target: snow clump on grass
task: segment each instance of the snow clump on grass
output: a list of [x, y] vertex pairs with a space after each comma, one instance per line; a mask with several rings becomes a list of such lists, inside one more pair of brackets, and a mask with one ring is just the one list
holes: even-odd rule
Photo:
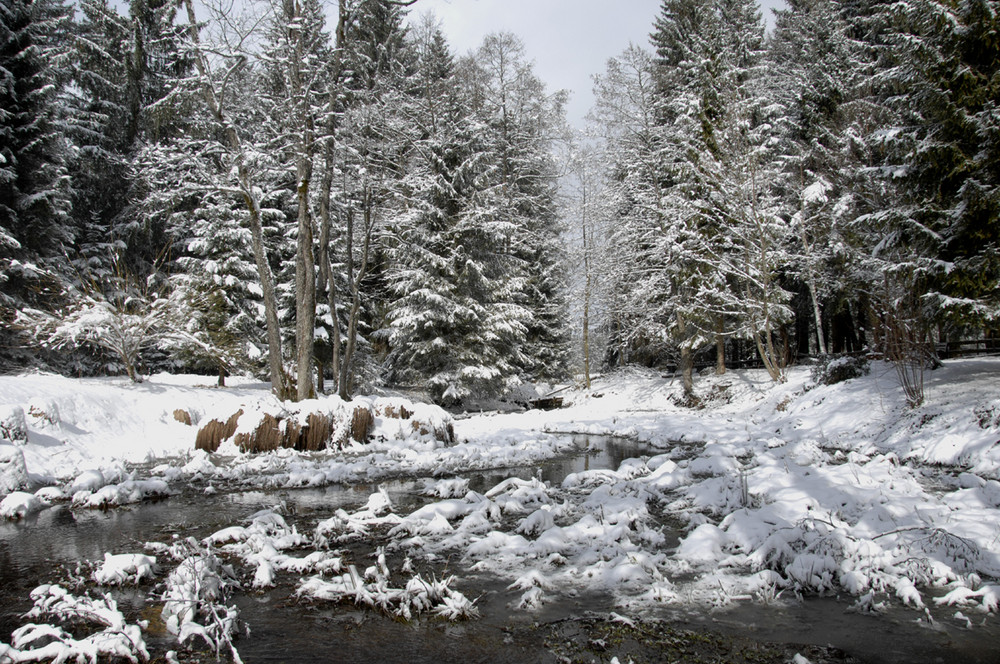
[[3, 498], [0, 502], [0, 517], [10, 520], [18, 520], [47, 508], [48, 504], [35, 495], [30, 493], [19, 491], [14, 491]]
[[28, 430], [24, 411], [22, 407], [15, 405], [0, 405], [0, 439], [8, 441], [16, 445], [25, 445], [28, 441]]
[[403, 584], [394, 587], [391, 573], [386, 563], [383, 549], [376, 552], [376, 564], [369, 568], [363, 576], [359, 574], [354, 565], [349, 565], [346, 572], [330, 580], [317, 576], [302, 580], [297, 591], [297, 596], [322, 601], [355, 603], [408, 621], [419, 615], [429, 613], [454, 621], [478, 617], [478, 608], [465, 595], [451, 587], [455, 577], [451, 576], [440, 580], [433, 578], [427, 580], [419, 574], [413, 575]]
[[174, 543], [168, 550], [172, 558], [181, 561], [168, 577], [161, 597], [164, 602], [161, 614], [168, 632], [175, 635], [182, 644], [201, 638], [219, 656], [223, 650], [228, 650], [235, 661], [242, 662], [233, 641], [239, 627], [238, 610], [235, 606], [227, 606], [232, 589], [238, 586], [233, 570], [227, 566], [209, 549], [201, 545], [191, 537]]
[[74, 493], [72, 501], [74, 507], [99, 508], [137, 503], [150, 498], [168, 496], [170, 492], [169, 486], [165, 481], [156, 479], [148, 480], [130, 480], [117, 484], [104, 486], [95, 491], [83, 490]]
[[[24, 616], [31, 620], [48, 619], [49, 623], [28, 623], [12, 632], [10, 646], [0, 642], [0, 661], [20, 662], [47, 661], [58, 663], [68, 661], [95, 662], [102, 658], [121, 658], [131, 662], [148, 661], [149, 656], [140, 625], [128, 623], [109, 594], [96, 598], [74, 596], [59, 585], [41, 585], [31, 592], [34, 607]], [[82, 632], [90, 633], [77, 639]]]
[[97, 570], [92, 575], [93, 580], [100, 585], [123, 585], [127, 583], [137, 584], [147, 578], [151, 579], [155, 577], [156, 563], [156, 558], [142, 554], [117, 554], [105, 553], [103, 562]]
[[12, 445], [0, 444], [0, 495], [27, 489], [29, 485], [29, 477], [27, 471], [23, 452], [18, 448]]

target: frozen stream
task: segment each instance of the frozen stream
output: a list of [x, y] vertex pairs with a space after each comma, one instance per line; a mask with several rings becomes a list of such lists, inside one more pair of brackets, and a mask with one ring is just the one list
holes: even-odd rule
[[[608, 661], [618, 655], [621, 662], [700, 658], [710, 661], [788, 661], [799, 651], [812, 661], [919, 662], [996, 662], [1000, 635], [994, 623], [966, 631], [920, 622], [918, 612], [894, 606], [878, 617], [848, 613], [849, 599], [779, 598], [767, 605], [743, 600], [715, 610], [695, 609], [674, 602], [642, 613], [640, 626], [626, 628], [607, 618], [615, 612], [637, 619], [640, 615], [621, 608], [610, 594], [553, 588], [549, 601], [535, 611], [516, 608], [523, 591], [508, 588], [509, 581], [470, 567], [466, 561], [442, 557], [418, 562], [420, 573], [439, 578], [455, 574], [457, 589], [477, 603], [479, 619], [451, 622], [427, 616], [407, 623], [355, 606], [297, 599], [293, 582], [281, 579], [273, 589], [239, 591], [234, 599], [251, 634], [235, 641], [244, 662], [443, 662]], [[28, 593], [40, 583], [60, 581], [74, 574], [83, 575], [107, 553], [139, 552], [147, 542], [170, 542], [177, 537], [204, 538], [261, 510], [279, 506], [287, 522], [307, 534], [339, 509], [350, 511], [362, 506], [377, 487], [362, 485], [286, 490], [224, 490], [209, 496], [199, 484], [167, 499], [105, 511], [53, 507], [18, 523], [0, 522], [0, 641], [8, 642], [11, 631], [23, 622], [20, 616], [32, 606]], [[577, 451], [546, 462], [539, 467], [481, 471], [468, 475], [470, 489], [483, 493], [510, 477], [536, 478], [555, 486], [570, 474], [586, 470], [617, 469], [623, 461], [647, 452], [637, 444], [611, 438], [575, 438]], [[402, 478], [383, 483], [398, 514], [405, 515], [435, 500], [422, 494], [424, 478]], [[147, 595], [154, 584], [113, 591], [121, 606], [132, 619], [149, 618]], [[146, 637], [152, 659], [163, 661], [164, 653], [178, 646], [153, 622]], [[345, 558], [366, 566], [376, 543], [364, 539], [339, 546]], [[670, 554], [680, 537], [663, 517], [664, 550]], [[181, 652], [181, 661], [213, 661], [215, 655]], [[389, 555], [395, 565], [404, 555], [398, 551]]]

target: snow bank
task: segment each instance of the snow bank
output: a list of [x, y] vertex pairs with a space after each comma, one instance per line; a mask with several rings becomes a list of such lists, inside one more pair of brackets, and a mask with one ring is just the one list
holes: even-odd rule
[[[198, 420], [245, 410], [245, 428], [268, 412], [300, 417], [308, 407], [280, 403], [258, 388], [212, 389], [161, 376], [139, 386], [113, 381], [76, 381], [45, 375], [0, 379], [0, 401], [26, 411], [27, 442], [0, 444], [0, 481], [6, 490], [3, 514], [14, 519], [68, 495], [77, 507], [118, 505], [162, 494], [192, 479], [245, 488], [273, 489], [367, 483], [402, 477], [422, 479], [427, 504], [398, 515], [384, 490], [375, 492], [360, 510], [335, 510], [302, 534], [271, 512], [219, 531], [190, 550], [187, 571], [171, 582], [176, 633], [225, 646], [236, 625], [221, 591], [210, 601], [216, 614], [190, 614], [180, 607], [196, 601], [185, 589], [193, 578], [223, 588], [226, 576], [212, 557], [220, 551], [251, 571], [246, 586], [269, 587], [289, 573], [308, 577], [299, 585], [303, 597], [369, 603], [399, 615], [424, 605], [416, 573], [385, 570], [378, 560], [355, 581], [349, 563], [329, 549], [375, 536], [386, 538], [386, 552], [415, 560], [460, 559], [469, 569], [504, 575], [524, 608], [541, 607], [556, 593], [589, 588], [610, 591], [623, 605], [683, 601], [718, 603], [781, 593], [850, 595], [858, 610], [871, 611], [889, 599], [922, 610], [941, 606], [996, 613], [1000, 576], [1000, 419], [1000, 359], [953, 360], [925, 376], [926, 404], [909, 410], [890, 366], [873, 362], [871, 374], [832, 385], [816, 385], [806, 368], [793, 368], [786, 383], [774, 385], [762, 371], [700, 377], [696, 385], [706, 408], [692, 411], [675, 405], [679, 381], [637, 369], [598, 379], [590, 391], [566, 391], [563, 410], [471, 415], [454, 421], [442, 410], [401, 399], [322, 400], [322, 408], [365, 406], [374, 414], [372, 442], [317, 454], [286, 450], [247, 456], [231, 445], [214, 454], [193, 451], [194, 429], [174, 420], [173, 410], [184, 407]], [[470, 490], [467, 472], [531, 466], [576, 449], [566, 432], [628, 436], [645, 442], [653, 453], [625, 461], [616, 468], [575, 473], [554, 487], [538, 480], [507, 479], [483, 493]], [[441, 590], [437, 607], [461, 615], [462, 600]], [[132, 462], [156, 460], [151, 479], [135, 476]], [[46, 494], [24, 492], [40, 484], [57, 485]]]

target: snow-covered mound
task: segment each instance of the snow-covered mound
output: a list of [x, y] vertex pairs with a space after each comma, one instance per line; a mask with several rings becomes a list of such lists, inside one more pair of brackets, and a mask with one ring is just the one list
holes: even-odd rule
[[[100, 507], [125, 504], [171, 492], [163, 479], [143, 479], [127, 469], [135, 464], [161, 461], [174, 472], [164, 472], [168, 477], [216, 468], [204, 455], [196, 454], [195, 442], [199, 425], [220, 417], [223, 421], [240, 412], [237, 434], [251, 431], [267, 414], [305, 428], [313, 412], [341, 413], [330, 433], [330, 441], [351, 442], [351, 413], [362, 408], [372, 415], [366, 432], [374, 441], [404, 441], [436, 447], [453, 440], [452, 417], [439, 407], [398, 398], [359, 398], [346, 403], [334, 396], [300, 403], [281, 402], [271, 395], [266, 385], [231, 378], [232, 387], [222, 389], [209, 385], [205, 377], [158, 374], [137, 385], [125, 379], [71, 379], [46, 373], [0, 377], [0, 498], [11, 493], [41, 491], [34, 500], [9, 500], [2, 513], [6, 518], [19, 518], [57, 500], [71, 500], [77, 506]], [[231, 440], [219, 452], [230, 457], [242, 456]]]

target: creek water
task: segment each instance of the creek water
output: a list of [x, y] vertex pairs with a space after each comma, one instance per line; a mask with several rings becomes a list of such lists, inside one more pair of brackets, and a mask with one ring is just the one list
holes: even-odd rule
[[[593, 640], [578, 630], [568, 637], [562, 625], [586, 615], [607, 615], [616, 609], [613, 597], [600, 593], [560, 593], [538, 613], [514, 610], [520, 591], [507, 590], [506, 581], [461, 568], [461, 561], [444, 561], [426, 572], [440, 577], [455, 573], [459, 591], [476, 601], [481, 618], [457, 623], [427, 618], [407, 623], [352, 606], [296, 601], [292, 584], [280, 585], [265, 592], [246, 590], [234, 598], [251, 633], [235, 642], [245, 662], [476, 662], [555, 662], [560, 639], [577, 639], [583, 649]], [[40, 583], [55, 582], [82, 563], [101, 561], [105, 552], [140, 552], [145, 542], [168, 542], [175, 536], [203, 538], [260, 510], [280, 505], [288, 521], [305, 533], [340, 508], [351, 510], [362, 506], [375, 487], [367, 485], [267, 491], [223, 491], [206, 497], [203, 486], [191, 486], [170, 498], [107, 511], [80, 510], [58, 505], [19, 523], [0, 523], [0, 641], [9, 642], [9, 633], [23, 622], [20, 616], [32, 606], [28, 593]], [[993, 618], [970, 630], [961, 628], [943, 612], [942, 619], [931, 625], [916, 611], [896, 607], [877, 617], [848, 613], [849, 599], [811, 598], [804, 600], [778, 600], [767, 605], [740, 603], [710, 612], [675, 606], [643, 616], [661, 626], [727, 636], [731, 653], [713, 661], [749, 661], [740, 650], [757, 641], [784, 644], [772, 658], [752, 661], [784, 661], [800, 646], [831, 646], [838, 651], [820, 653], [818, 661], [859, 661], [892, 664], [928, 662], [981, 663], [1000, 661], [1000, 633]], [[468, 475], [471, 488], [482, 491], [509, 477], [538, 478], [556, 485], [570, 473], [591, 469], [617, 468], [623, 460], [648, 453], [638, 444], [618, 439], [577, 437], [577, 451], [537, 466], [483, 471]], [[404, 514], [430, 500], [420, 494], [424, 478], [401, 478], [384, 484], [399, 512]], [[145, 588], [114, 591], [120, 605], [137, 619], [147, 604]], [[177, 645], [169, 638], [151, 633], [147, 638], [154, 661]], [[664, 658], [650, 647], [635, 643], [636, 661], [659, 661]], [[609, 653], [585, 651], [579, 661], [611, 661]], [[214, 661], [213, 654], [188, 654], [184, 661]], [[370, 556], [371, 545], [357, 556]]]

